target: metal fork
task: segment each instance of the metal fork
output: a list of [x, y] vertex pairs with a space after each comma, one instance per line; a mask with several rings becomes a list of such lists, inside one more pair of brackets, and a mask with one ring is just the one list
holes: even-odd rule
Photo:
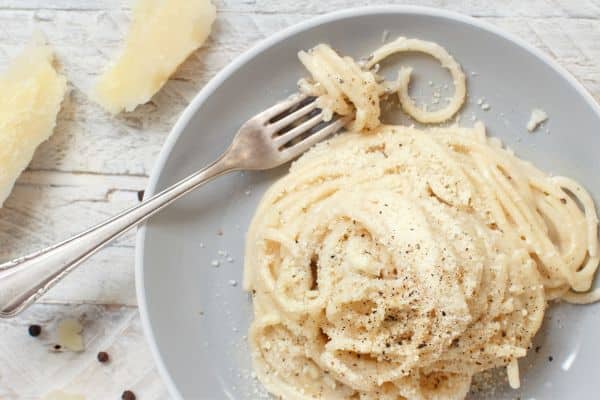
[[326, 123], [323, 119], [323, 112], [318, 109], [315, 99], [299, 94], [291, 97], [254, 116], [241, 126], [228, 149], [213, 163], [143, 202], [96, 226], [65, 241], [35, 253], [0, 265], [0, 318], [13, 317], [40, 298], [44, 293], [85, 260], [101, 248], [131, 228], [141, 223], [177, 199], [217, 177], [236, 170], [264, 170], [273, 168], [292, 160], [326, 137], [338, 131], [349, 121], [349, 117], [334, 119]]

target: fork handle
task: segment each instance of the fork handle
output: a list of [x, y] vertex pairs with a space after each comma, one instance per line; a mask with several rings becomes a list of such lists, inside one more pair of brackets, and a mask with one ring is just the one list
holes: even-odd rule
[[77, 266], [104, 246], [130, 229], [144, 221], [177, 199], [216, 177], [235, 170], [225, 157], [221, 156], [218, 160], [204, 169], [191, 175], [149, 199], [86, 231], [67, 240], [37, 252], [0, 265], [0, 318], [9, 318], [15, 316], [37, 300], [47, 291]]

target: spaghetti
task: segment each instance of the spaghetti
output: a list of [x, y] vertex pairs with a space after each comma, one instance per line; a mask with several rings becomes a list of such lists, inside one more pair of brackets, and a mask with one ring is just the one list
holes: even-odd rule
[[[548, 300], [562, 298], [575, 303], [595, 301], [599, 298], [597, 291], [588, 292], [599, 262], [597, 229], [598, 221], [592, 199], [582, 187], [568, 178], [549, 176], [501, 146], [499, 140], [487, 137], [482, 123], [470, 128], [454, 126], [422, 130], [412, 127], [379, 125], [378, 107], [360, 96], [359, 86], [367, 88], [363, 96], [388, 94], [392, 84], [365, 75], [351, 59], [338, 57], [332, 50], [323, 45], [301, 57], [318, 83], [305, 81], [335, 113], [357, 113], [354, 128], [367, 132], [347, 132], [315, 146], [292, 165], [290, 172], [267, 191], [255, 214], [247, 236], [245, 264], [245, 288], [253, 293], [255, 319], [249, 334], [256, 374], [270, 392], [285, 399], [464, 399], [474, 374], [494, 367], [507, 366], [510, 385], [519, 387], [518, 359], [524, 357], [542, 321]], [[375, 52], [367, 67], [373, 65], [403, 44], [404, 48], [419, 48], [436, 55], [455, 75], [457, 100], [436, 115], [402, 104], [409, 114], [420, 120], [437, 121], [453, 116], [464, 100], [464, 82], [450, 55], [438, 54], [441, 47], [403, 38]], [[331, 87], [326, 82], [334, 71], [345, 82]], [[321, 75], [310, 68], [329, 72]]]

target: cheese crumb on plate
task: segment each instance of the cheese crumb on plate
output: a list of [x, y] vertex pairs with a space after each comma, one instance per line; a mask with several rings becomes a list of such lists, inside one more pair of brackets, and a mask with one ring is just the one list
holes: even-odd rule
[[216, 16], [216, 9], [210, 0], [139, 0], [134, 8], [132, 20], [122, 53], [99, 79], [93, 96], [98, 103], [111, 113], [116, 114], [124, 110], [131, 111], [141, 104], [148, 102], [189, 55], [204, 43], [210, 32], [212, 24]]
[[51, 136], [56, 124], [56, 118], [67, 89], [67, 82], [65, 77], [57, 73], [52, 64], [53, 60], [53, 55], [50, 47], [40, 43], [40, 39], [36, 39], [35, 43], [28, 46], [8, 67], [0, 77], [0, 208], [9, 195], [18, 177], [30, 162], [37, 147]]
[[527, 124], [527, 129], [530, 133], [536, 130], [540, 124], [548, 119], [548, 116], [546, 112], [540, 109], [535, 108], [537, 109], [533, 109], [531, 113], [530, 118]]

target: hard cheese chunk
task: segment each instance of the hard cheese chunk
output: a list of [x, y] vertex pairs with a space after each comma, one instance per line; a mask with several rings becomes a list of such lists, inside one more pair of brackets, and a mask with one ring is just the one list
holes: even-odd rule
[[56, 118], [67, 88], [66, 79], [56, 72], [52, 64], [53, 55], [51, 49], [45, 45], [30, 45], [14, 61], [0, 77], [0, 207], [9, 195], [19, 174], [26, 168], [33, 156], [35, 148], [50, 137], [56, 124]]
[[77, 320], [73, 319], [66, 319], [61, 321], [58, 327], [58, 344], [65, 348], [75, 352], [80, 352], [85, 349], [82, 336], [83, 326]]
[[99, 79], [94, 94], [96, 101], [113, 114], [123, 111], [132, 111], [137, 105], [145, 103], [160, 89], [174, 71], [191, 53], [202, 45], [210, 33], [211, 27], [216, 15], [216, 9], [210, 0], [138, 0], [133, 12], [133, 18], [123, 51], [119, 57]]

